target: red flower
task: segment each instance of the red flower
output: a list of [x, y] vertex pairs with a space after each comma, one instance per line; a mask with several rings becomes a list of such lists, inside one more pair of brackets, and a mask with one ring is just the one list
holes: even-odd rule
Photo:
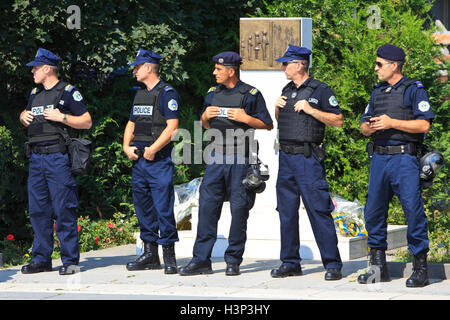
[[113, 223], [109, 222], [107, 226], [109, 228], [107, 229], [114, 228], [115, 227]]
[[99, 237], [98, 236], [95, 238], [95, 242], [97, 246], [99, 242]]
[[56, 222], [53, 226], [53, 229], [56, 230]]
[[77, 227], [79, 233], [81, 230], [81, 226], [79, 225]]
[[14, 236], [12, 234], [8, 234], [10, 235], [7, 235], [6, 239], [7, 237], [7, 240], [11, 241], [14, 240]]

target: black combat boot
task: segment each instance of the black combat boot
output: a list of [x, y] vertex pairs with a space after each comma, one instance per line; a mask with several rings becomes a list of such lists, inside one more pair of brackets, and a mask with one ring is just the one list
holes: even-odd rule
[[429, 281], [427, 269], [427, 254], [426, 252], [422, 252], [417, 255], [413, 257], [413, 274], [407, 279], [406, 284], [407, 287], [421, 287], [425, 286], [429, 284]]
[[361, 274], [358, 278], [358, 282], [362, 284], [374, 283], [379, 282], [389, 282], [390, 278], [389, 273], [387, 268], [385, 251], [378, 249], [371, 249], [370, 252], [370, 261], [369, 259], [370, 268], [367, 273]]
[[164, 269], [164, 273], [167, 274], [175, 274], [177, 273], [177, 269], [175, 253], [174, 245], [173, 243], [169, 245], [163, 245], [163, 251]]
[[140, 270], [153, 269], [162, 269], [158, 253], [158, 244], [155, 242], [144, 242], [144, 253], [135, 260], [135, 261], [127, 263], [126, 268], [130, 271]]

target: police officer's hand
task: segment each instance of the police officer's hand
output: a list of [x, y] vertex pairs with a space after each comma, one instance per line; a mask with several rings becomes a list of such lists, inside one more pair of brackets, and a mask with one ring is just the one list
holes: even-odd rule
[[286, 105], [286, 101], [287, 97], [285, 96], [281, 96], [277, 98], [275, 102], [275, 107], [282, 108]]
[[124, 148], [123, 149], [127, 156], [130, 160], [138, 160], [138, 157], [135, 151], [138, 148], [134, 146], [124, 146]]
[[156, 154], [151, 147], [145, 147], [144, 152], [144, 153], [143, 157], [148, 160], [151, 161], [153, 161], [155, 157]]
[[389, 115], [384, 114], [382, 115], [377, 117], [373, 117], [371, 118], [372, 122], [369, 125], [369, 127], [375, 130], [384, 130], [389, 129], [393, 127], [393, 119], [388, 116]]
[[245, 123], [247, 122], [249, 116], [247, 114], [242, 108], [235, 108], [231, 109], [228, 109], [227, 114], [228, 118], [235, 121]]
[[212, 118], [217, 117], [220, 113], [220, 108], [216, 106], [210, 106], [206, 108], [204, 112], [204, 116], [206, 119], [204, 120], [210, 120]]
[[311, 114], [314, 110], [310, 105], [304, 98], [303, 100], [298, 100], [294, 106], [294, 110], [297, 112], [301, 112], [302, 111], [306, 113], [307, 114]]
[[28, 127], [33, 120], [33, 113], [30, 111], [29, 111], [26, 110], [21, 113], [20, 118], [21, 123], [25, 126]]
[[47, 120], [49, 120], [57, 122], [63, 122], [64, 114], [59, 111], [61, 110], [57, 109], [45, 109], [44, 112], [44, 118]]

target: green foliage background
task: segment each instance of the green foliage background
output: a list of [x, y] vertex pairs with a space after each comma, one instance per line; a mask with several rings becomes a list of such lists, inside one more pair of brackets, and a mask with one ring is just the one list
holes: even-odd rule
[[[61, 78], [77, 87], [83, 95], [94, 121], [92, 129], [79, 133], [94, 143], [93, 165], [89, 174], [78, 178], [80, 201], [79, 216], [111, 218], [118, 211], [130, 217], [133, 213], [130, 184], [131, 164], [121, 149], [123, 130], [127, 122], [134, 93], [132, 88], [138, 86], [126, 64], [133, 60], [139, 47], [151, 49], [164, 57], [160, 76], [173, 85], [181, 95], [181, 117], [180, 127], [192, 129], [192, 122], [199, 119], [204, 94], [215, 81], [211, 76], [213, 65], [210, 57], [224, 50], [239, 50], [239, 18], [247, 16], [258, 17], [311, 17], [313, 21], [313, 66], [311, 74], [329, 85], [335, 92], [345, 117], [344, 128], [328, 128], [326, 133], [327, 157], [325, 163], [331, 191], [349, 200], [358, 199], [364, 203], [367, 190], [369, 161], [364, 151], [367, 140], [359, 131], [359, 118], [368, 102], [373, 86], [377, 81], [373, 66], [376, 48], [388, 42], [402, 47], [407, 52], [407, 62], [403, 70], [406, 75], [421, 80], [427, 90], [436, 117], [426, 140], [428, 146], [443, 153], [446, 159], [450, 159], [448, 120], [450, 90], [448, 84], [435, 81], [439, 67], [448, 70], [449, 64], [439, 66], [433, 60], [441, 55], [430, 36], [433, 31], [433, 24], [426, 15], [432, 5], [426, 0], [385, 0], [373, 1], [351, 0], [258, 0], [166, 1], [130, 0], [56, 1], [8, 0], [0, 2], [0, 117], [0, 169], [2, 173], [0, 184], [0, 237], [13, 233], [18, 241], [31, 241], [32, 234], [27, 215], [27, 196], [26, 183], [28, 166], [23, 150], [26, 130], [18, 121], [19, 113], [25, 108], [29, 93], [34, 86], [30, 69], [24, 65], [33, 59], [38, 47], [45, 47], [63, 58]], [[442, 171], [431, 188], [425, 190], [423, 194], [429, 221], [429, 229], [434, 234], [449, 235], [448, 165]], [[176, 165], [175, 183], [186, 182], [202, 174], [203, 165]], [[65, 10], [71, 5], [79, 5], [81, 12], [81, 29], [67, 29], [66, 21], [70, 14]], [[399, 203], [394, 201], [389, 214], [389, 223], [406, 223]], [[366, 23], [374, 14], [368, 9], [372, 4], [380, 7], [381, 23], [378, 29], [370, 29]], [[445, 244], [448, 251], [450, 237], [441, 237], [435, 241]]]

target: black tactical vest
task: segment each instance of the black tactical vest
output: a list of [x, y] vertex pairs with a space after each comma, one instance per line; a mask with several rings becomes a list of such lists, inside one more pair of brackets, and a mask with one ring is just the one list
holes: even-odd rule
[[[416, 82], [417, 80], [407, 78], [396, 88], [391, 87], [381, 90], [380, 86], [375, 86], [375, 91], [373, 99], [374, 116], [380, 116], [385, 114], [394, 119], [405, 120], [414, 120], [414, 116], [412, 108], [404, 107], [404, 93], [407, 87]], [[419, 143], [423, 141], [424, 135], [423, 133], [409, 133], [394, 129], [389, 129], [387, 130], [377, 131], [372, 134], [372, 140], [377, 140], [381, 139], [390, 140], [398, 140], [402, 141], [415, 142]]]
[[295, 111], [294, 108], [295, 103], [300, 100], [308, 100], [314, 92], [322, 83], [318, 80], [312, 78], [306, 85], [297, 89], [293, 82], [291, 82], [283, 88], [282, 95], [287, 97], [285, 108], [279, 108], [278, 120], [279, 136], [279, 140], [280, 144], [291, 145], [300, 144], [307, 142], [321, 143], [323, 141], [325, 129], [325, 124], [317, 120], [313, 117], [301, 111], [300, 113]]
[[[227, 109], [238, 108], [244, 108], [250, 90], [254, 89], [253, 87], [245, 83], [241, 82], [236, 90], [227, 90], [223, 85], [219, 85], [215, 91], [211, 103], [212, 106], [218, 106], [220, 109], [220, 113], [217, 117], [210, 119], [210, 128], [219, 130], [222, 135], [222, 140], [215, 139], [212, 143], [218, 148], [223, 148], [223, 153], [234, 153], [235, 148], [245, 143], [245, 151], [248, 147], [248, 139], [244, 133], [249, 131], [246, 130], [251, 129], [251, 127], [243, 123], [228, 119], [227, 114]], [[229, 133], [234, 132], [233, 136]], [[229, 130], [227, 136], [227, 129]]]
[[159, 104], [161, 93], [165, 90], [174, 90], [164, 82], [160, 81], [152, 90], [142, 89], [137, 92], [133, 102], [133, 113], [135, 121], [134, 137], [133, 141], [149, 142], [149, 146], [156, 141], [166, 127], [167, 125], [166, 120], [160, 111]]
[[62, 81], [60, 81], [55, 87], [48, 91], [44, 90], [37, 93], [31, 104], [31, 111], [33, 114], [33, 120], [28, 127], [28, 134], [29, 140], [27, 141], [31, 144], [48, 142], [58, 140], [62, 138], [57, 128], [61, 128], [67, 130], [65, 125], [58, 122], [51, 121], [44, 118], [44, 110], [58, 108], [60, 98], [61, 100], [62, 93], [67, 84]]

